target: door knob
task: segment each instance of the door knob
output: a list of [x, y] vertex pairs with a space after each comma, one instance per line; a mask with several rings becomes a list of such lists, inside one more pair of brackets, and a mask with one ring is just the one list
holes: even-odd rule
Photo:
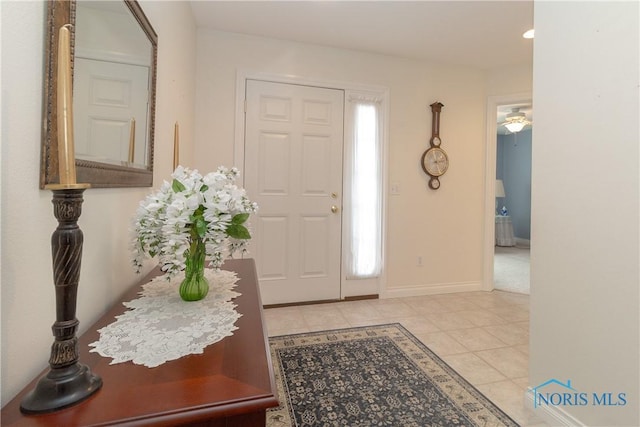
[[336, 205], [332, 205], [331, 208], [331, 212], [333, 213], [337, 213], [339, 209], [338, 208]]

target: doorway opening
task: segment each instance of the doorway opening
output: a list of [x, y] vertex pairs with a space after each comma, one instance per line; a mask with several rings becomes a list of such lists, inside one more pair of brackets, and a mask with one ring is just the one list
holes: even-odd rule
[[[245, 118], [240, 129], [237, 125], [235, 163], [243, 166], [246, 189], [261, 206], [255, 221], [251, 252], [255, 254], [264, 304], [282, 304], [343, 299], [347, 297], [378, 294], [383, 283], [384, 205], [387, 140], [385, 126], [387, 114], [387, 90], [357, 88], [329, 83], [302, 81], [297, 78], [257, 75], [239, 76], [240, 97], [238, 104], [244, 107], [239, 116]], [[365, 132], [362, 126], [373, 123], [374, 132]], [[377, 251], [371, 251], [371, 236], [378, 236], [374, 240]], [[358, 212], [365, 213], [366, 222], [355, 216]], [[375, 219], [371, 214], [372, 209], [378, 212]], [[373, 170], [369, 167], [373, 162], [378, 164]], [[363, 233], [363, 224], [368, 228], [368, 233]], [[334, 130], [327, 133], [330, 123]], [[368, 238], [363, 246], [363, 236]], [[366, 251], [357, 251], [362, 246]]]
[[[499, 105], [496, 113], [498, 117], [496, 167], [497, 192], [496, 197], [496, 244], [494, 254], [494, 285], [495, 289], [519, 293], [529, 294], [530, 280], [529, 274], [530, 258], [531, 186], [531, 169], [532, 111], [531, 104]], [[514, 117], [525, 118], [521, 123], [524, 127], [510, 131], [505, 124], [514, 123], [508, 119]]]
[[488, 98], [485, 200], [485, 223], [484, 290], [496, 289], [529, 294], [529, 268], [531, 185], [531, 126], [514, 133], [507, 130], [503, 125], [507, 114], [516, 110], [524, 112], [531, 118], [532, 97], [530, 93]]

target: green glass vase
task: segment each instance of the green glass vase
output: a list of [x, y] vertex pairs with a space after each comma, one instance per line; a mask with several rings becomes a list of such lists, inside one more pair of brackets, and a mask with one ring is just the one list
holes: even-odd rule
[[204, 242], [199, 238], [192, 241], [189, 251], [186, 257], [185, 278], [181, 283], [179, 289], [179, 294], [184, 301], [197, 301], [203, 299], [207, 294], [209, 290], [209, 285], [208, 280], [204, 277], [205, 255], [206, 255]]

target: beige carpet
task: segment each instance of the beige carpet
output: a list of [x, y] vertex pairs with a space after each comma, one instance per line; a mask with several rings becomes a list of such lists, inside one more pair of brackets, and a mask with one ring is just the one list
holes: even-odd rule
[[530, 252], [529, 248], [517, 247], [500, 247], [496, 246], [494, 254], [494, 287], [500, 290], [528, 294], [530, 289]]

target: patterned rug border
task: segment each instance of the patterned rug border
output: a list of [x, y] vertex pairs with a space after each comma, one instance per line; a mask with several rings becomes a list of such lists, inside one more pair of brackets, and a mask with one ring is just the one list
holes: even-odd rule
[[[359, 331], [377, 331], [381, 333], [387, 329], [394, 329], [399, 332], [415, 346], [423, 352], [468, 393], [474, 397], [487, 410], [503, 424], [482, 422], [474, 425], [481, 426], [500, 426], [519, 427], [518, 423], [501, 409], [487, 397], [404, 327], [399, 323], [387, 323], [374, 325], [291, 334], [269, 337], [269, 345], [280, 402], [280, 406], [267, 411], [267, 427], [291, 427], [297, 425], [289, 403], [289, 399], [280, 397], [286, 397], [282, 375], [281, 361], [276, 352], [279, 348], [292, 347], [300, 347], [325, 343], [332, 343], [357, 339], [357, 337], [345, 335], [357, 333]], [[408, 353], [402, 349], [412, 363], [424, 373], [424, 368]], [[302, 340], [296, 344], [284, 345], [286, 340]], [[449, 391], [440, 389], [444, 395], [448, 396]], [[370, 335], [362, 335], [363, 340], [372, 336]], [[304, 340], [305, 336], [309, 340]], [[287, 422], [287, 418], [292, 422]]]

